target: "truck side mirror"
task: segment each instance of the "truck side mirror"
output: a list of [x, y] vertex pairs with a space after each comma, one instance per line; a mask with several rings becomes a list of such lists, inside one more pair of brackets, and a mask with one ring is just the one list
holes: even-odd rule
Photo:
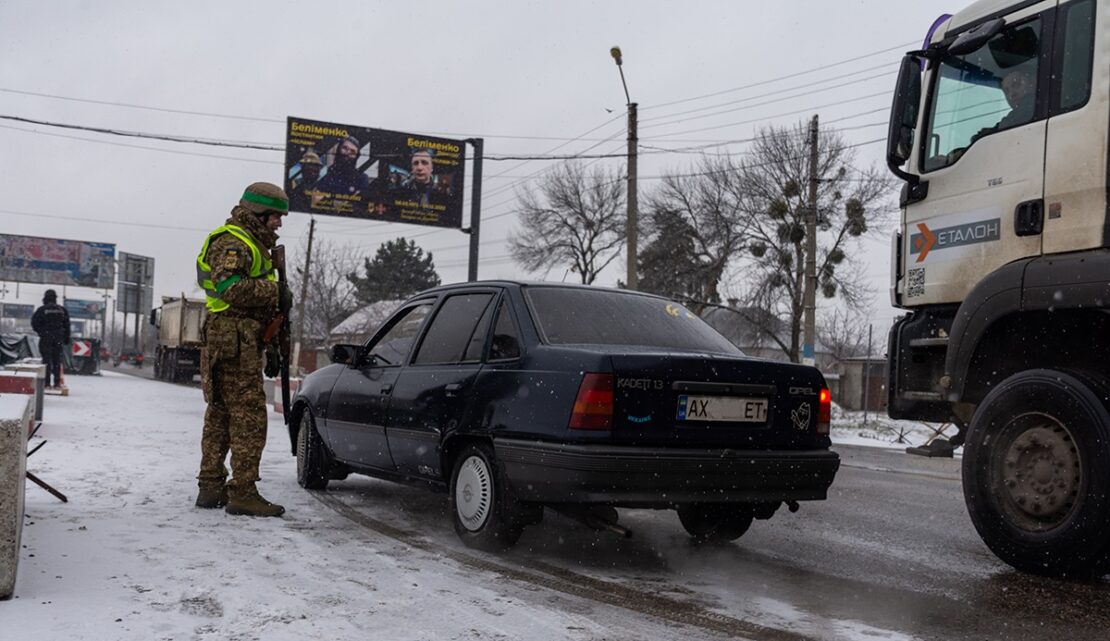
[[920, 108], [921, 90], [921, 61], [916, 55], [909, 54], [903, 58], [894, 95], [889, 125], [886, 159], [889, 169], [901, 179], [911, 183], [918, 183], [918, 177], [901, 169], [912, 154], [915, 132]]
[[157, 326], [157, 309], [152, 309], [150, 313], [149, 320], [149, 324], [153, 326]]

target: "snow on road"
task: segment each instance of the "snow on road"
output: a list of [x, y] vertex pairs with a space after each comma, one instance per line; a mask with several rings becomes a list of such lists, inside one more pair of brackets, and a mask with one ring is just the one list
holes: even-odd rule
[[[269, 442], [263, 458], [261, 492], [288, 509], [283, 519], [255, 519], [193, 508], [204, 405], [200, 390], [107, 372], [101, 377], [71, 377], [71, 396], [47, 398], [44, 425], [30, 445], [49, 442], [28, 461], [28, 469], [70, 497], [66, 504], [28, 483], [23, 548], [14, 600], [0, 603], [0, 639], [105, 641], [110, 639], [363, 640], [370, 639], [716, 639], [723, 627], [682, 625], [684, 618], [655, 618], [650, 595], [639, 610], [622, 602], [623, 596], [600, 598], [567, 583], [522, 580], [517, 568], [499, 564], [498, 557], [463, 550], [452, 537], [448, 545], [414, 543], [360, 526], [297, 486], [288, 437], [279, 415], [271, 414]], [[793, 639], [791, 620], [766, 604], [751, 603], [740, 610], [761, 610], [774, 629], [738, 622], [756, 638]], [[865, 627], [839, 629], [833, 636], [842, 639], [900, 638]], [[381, 482], [382, 492], [399, 486]]]
[[536, 589], [523, 589], [493, 572], [483, 573], [357, 527], [295, 485], [295, 464], [280, 416], [272, 415], [268, 446], [263, 458], [261, 492], [288, 508], [284, 519], [252, 519], [192, 507], [204, 404], [199, 390], [105, 372], [102, 377], [72, 377], [70, 397], [48, 397], [43, 426], [32, 445], [43, 438], [49, 442], [27, 462], [30, 470], [68, 496], [66, 505], [28, 483], [22, 554], [14, 599], [0, 603], [0, 638], [48, 640], [171, 639], [358, 639], [660, 639], [713, 638], [699, 631], [661, 624], [634, 612]]

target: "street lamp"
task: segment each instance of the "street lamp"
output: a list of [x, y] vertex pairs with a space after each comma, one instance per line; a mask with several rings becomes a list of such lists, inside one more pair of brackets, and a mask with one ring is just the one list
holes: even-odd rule
[[626, 103], [628, 110], [628, 140], [627, 163], [627, 178], [628, 182], [626, 231], [627, 243], [627, 268], [626, 285], [629, 290], [638, 290], [637, 261], [637, 221], [638, 213], [637, 190], [637, 103], [631, 102], [623, 71], [623, 62], [620, 47], [611, 47], [610, 53], [618, 67], [626, 97]]

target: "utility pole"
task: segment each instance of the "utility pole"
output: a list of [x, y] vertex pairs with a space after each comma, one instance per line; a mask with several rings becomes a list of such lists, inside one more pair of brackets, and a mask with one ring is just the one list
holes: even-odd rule
[[298, 320], [297, 335], [293, 351], [293, 370], [297, 370], [299, 366], [299, 353], [303, 342], [306, 323], [305, 312], [305, 302], [307, 295], [310, 272], [315, 224], [315, 219], [313, 215], [310, 219], [310, 224], [304, 268], [302, 275], [302, 285], [297, 309]]
[[627, 207], [627, 222], [626, 226], [628, 259], [627, 274], [628, 290], [638, 290], [638, 272], [637, 267], [638, 247], [638, 190], [637, 185], [638, 169], [637, 165], [638, 157], [637, 112], [638, 104], [629, 102], [628, 107], [628, 158], [627, 162], [628, 180]]
[[637, 245], [638, 216], [637, 175], [638, 136], [637, 131], [637, 118], [638, 104], [631, 101], [624, 75], [622, 54], [619, 47], [612, 47], [610, 53], [618, 66], [625, 94], [628, 111], [627, 162], [627, 215], [626, 219], [627, 259], [626, 287], [631, 290], [638, 290], [637, 258], [638, 254]]
[[469, 243], [468, 282], [475, 282], [478, 278], [478, 269], [481, 213], [482, 177], [483, 166], [484, 138], [472, 138], [465, 141], [471, 144], [474, 150], [474, 155], [472, 163], [472, 188], [470, 226], [468, 232], [470, 237]]
[[815, 365], [815, 345], [816, 271], [816, 259], [817, 205], [819, 180], [817, 175], [818, 167], [818, 115], [813, 115], [810, 128], [809, 189], [806, 222], [807, 229], [804, 301], [804, 339], [802, 364]]

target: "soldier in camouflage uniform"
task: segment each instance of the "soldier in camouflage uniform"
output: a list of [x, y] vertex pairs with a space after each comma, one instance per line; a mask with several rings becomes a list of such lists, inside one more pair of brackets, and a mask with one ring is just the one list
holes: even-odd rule
[[[262, 381], [264, 351], [268, 370], [276, 369], [276, 346], [262, 345], [263, 330], [276, 314], [280, 303], [292, 303], [289, 290], [277, 282], [270, 258], [283, 217], [288, 211], [288, 198], [282, 189], [267, 182], [249, 185], [225, 225], [210, 233], [197, 260], [198, 281], [207, 294], [208, 316], [204, 330], [205, 345], [201, 353], [202, 384], [207, 407], [202, 438], [197, 507], [214, 508], [226, 506], [227, 513], [260, 516], [281, 516], [285, 509], [262, 498], [255, 485], [259, 478], [259, 462], [265, 444], [268, 418]], [[231, 450], [231, 478], [225, 482], [228, 472], [223, 462]]]

